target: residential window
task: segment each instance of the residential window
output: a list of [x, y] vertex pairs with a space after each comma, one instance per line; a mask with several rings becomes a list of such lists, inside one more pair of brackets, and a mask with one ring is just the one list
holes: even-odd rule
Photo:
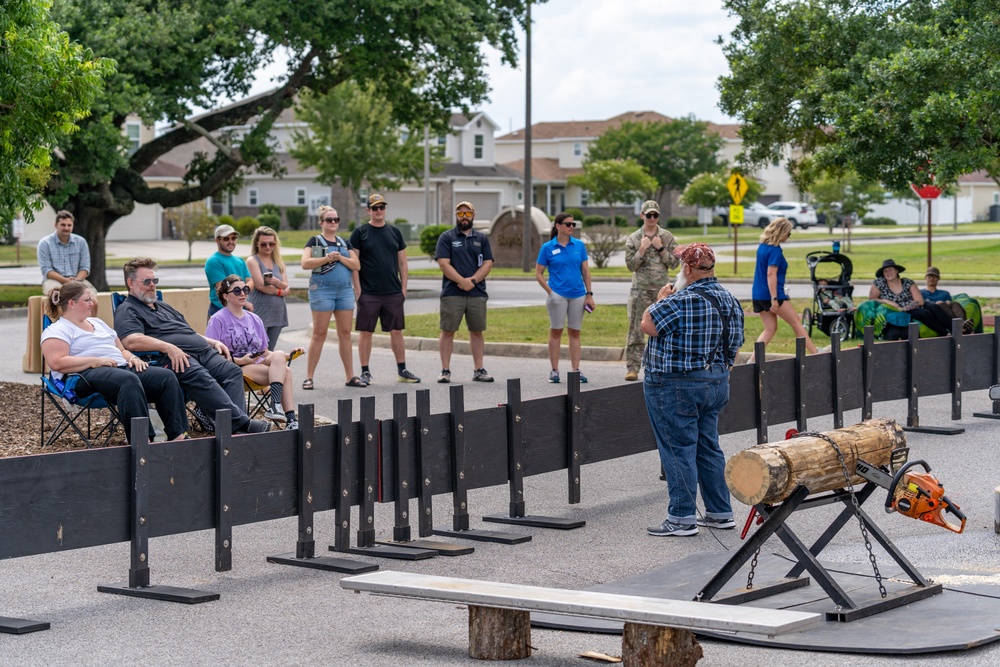
[[437, 144], [440, 146], [444, 146], [446, 143], [446, 137], [443, 135], [437, 137]]
[[588, 190], [581, 190], [580, 201], [581, 206], [589, 206], [589, 200], [590, 194]]
[[306, 188], [296, 188], [296, 205], [301, 206], [305, 206], [307, 202], [306, 199], [307, 195], [306, 192]]
[[140, 134], [141, 130], [141, 125], [137, 122], [126, 122], [126, 136], [129, 146], [128, 153], [131, 155], [137, 151], [141, 144]]
[[248, 191], [248, 206], [257, 206], [259, 199], [259, 192], [257, 188], [250, 188]]
[[1000, 193], [996, 192], [994, 193], [993, 194], [993, 204], [1000, 204]]
[[583, 152], [582, 146], [582, 142], [574, 142], [573, 147], [573, 155], [577, 157], [582, 156]]
[[400, 130], [400, 143], [405, 143], [409, 140], [410, 136], [410, 132], [406, 129]]
[[477, 160], [482, 160], [484, 156], [484, 135], [480, 134], [476, 134], [474, 137], [474, 158]]

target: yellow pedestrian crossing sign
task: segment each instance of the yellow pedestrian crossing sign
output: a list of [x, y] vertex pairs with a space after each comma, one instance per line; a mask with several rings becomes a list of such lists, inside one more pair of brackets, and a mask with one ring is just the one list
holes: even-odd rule
[[734, 204], [740, 205], [742, 199], [746, 194], [748, 190], [748, 185], [745, 178], [741, 174], [734, 172], [726, 183]]
[[744, 208], [740, 205], [731, 205], [729, 211], [730, 209], [729, 221], [731, 225], [740, 225], [744, 224]]

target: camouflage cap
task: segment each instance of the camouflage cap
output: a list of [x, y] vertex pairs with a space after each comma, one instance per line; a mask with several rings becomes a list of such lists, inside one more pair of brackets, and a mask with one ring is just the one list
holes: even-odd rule
[[368, 207], [379, 204], [383, 204], [388, 205], [382, 194], [374, 193], [368, 196]]
[[696, 269], [703, 270], [710, 270], [714, 268], [715, 262], [715, 256], [714, 252], [708, 245], [701, 243], [690, 243], [692, 244], [674, 247], [674, 255], [684, 263]]
[[647, 200], [642, 203], [641, 208], [641, 214], [644, 215], [648, 212], [652, 211], [655, 212], [660, 213], [660, 208], [658, 203], [654, 200]]

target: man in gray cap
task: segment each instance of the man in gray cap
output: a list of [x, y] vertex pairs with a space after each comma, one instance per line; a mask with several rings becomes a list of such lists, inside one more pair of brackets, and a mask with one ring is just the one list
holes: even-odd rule
[[668, 269], [677, 267], [679, 262], [672, 252], [677, 243], [671, 233], [657, 225], [661, 210], [655, 200], [647, 200], [641, 205], [642, 226], [627, 238], [625, 248], [625, 259], [627, 267], [633, 273], [632, 284], [627, 303], [629, 320], [629, 327], [626, 348], [626, 381], [637, 381], [645, 347], [644, 337], [641, 328], [642, 315], [657, 299], [657, 293], [668, 281], [669, 276]]
[[[223, 307], [217, 295], [216, 290], [218, 286], [227, 276], [234, 274], [244, 279], [247, 287], [252, 287], [252, 280], [248, 269], [244, 260], [233, 255], [239, 234], [231, 225], [223, 224], [216, 227], [214, 235], [218, 250], [205, 262], [205, 271], [209, 287], [210, 303], [208, 314], [209, 318]], [[253, 311], [252, 305], [248, 301], [245, 306], [246, 310]]]

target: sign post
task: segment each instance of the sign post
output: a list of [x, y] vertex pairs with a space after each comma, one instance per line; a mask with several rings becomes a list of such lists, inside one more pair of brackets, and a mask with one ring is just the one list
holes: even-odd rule
[[926, 201], [928, 208], [927, 231], [927, 267], [933, 266], [932, 257], [932, 202], [942, 194], [943, 189], [934, 185], [925, 185], [919, 186], [915, 184], [911, 184], [912, 191], [922, 200]]
[[744, 177], [737, 172], [733, 172], [727, 182], [727, 187], [734, 203], [730, 207], [730, 213], [729, 220], [734, 232], [734, 278], [738, 269], [738, 229], [744, 222], [743, 208], [740, 204], [748, 189], [748, 185]]

